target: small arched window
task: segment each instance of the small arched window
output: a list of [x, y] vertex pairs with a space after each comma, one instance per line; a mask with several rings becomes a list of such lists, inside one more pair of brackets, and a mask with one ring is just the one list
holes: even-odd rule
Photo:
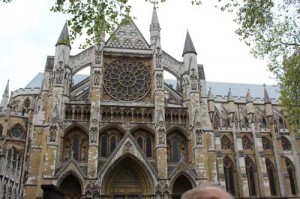
[[226, 136], [222, 136], [221, 141], [221, 148], [227, 150], [232, 150], [233, 146], [232, 148], [232, 143], [228, 137]]
[[147, 135], [146, 142], [146, 157], [152, 157], [152, 139], [148, 136]]
[[107, 136], [105, 135], [104, 134], [101, 138], [101, 157], [107, 157], [108, 156], [107, 149]]
[[72, 146], [74, 147], [72, 147], [73, 151], [73, 157], [75, 160], [79, 160], [79, 141], [78, 137], [74, 137], [73, 140]]
[[248, 181], [249, 193], [250, 196], [255, 196], [257, 194], [256, 187], [255, 169], [255, 166], [253, 162], [250, 157], [247, 156], [245, 159], [246, 167], [246, 173]]
[[116, 147], [116, 137], [114, 136], [111, 137], [110, 150], [110, 154], [112, 154]]
[[290, 141], [285, 137], [283, 136], [281, 137], [282, 145], [283, 150], [291, 150], [291, 145]]
[[0, 137], [4, 136], [3, 135], [3, 128], [1, 124], [0, 125]]
[[234, 171], [234, 167], [233, 163], [229, 157], [227, 156], [226, 156], [223, 161], [224, 171], [225, 180], [226, 186], [226, 191], [232, 194], [233, 195], [235, 195], [235, 184]]
[[277, 195], [275, 183], [276, 183], [275, 175], [275, 171], [274, 166], [270, 160], [268, 159], [266, 159], [266, 165], [267, 171], [269, 182], [271, 194], [273, 196]]
[[246, 135], [242, 137], [242, 141], [243, 149], [246, 150], [252, 150], [253, 148], [253, 144], [251, 140], [250, 140], [248, 136], [247, 137]]
[[172, 153], [172, 162], [179, 162], [180, 160], [180, 142], [175, 138], [174, 137], [171, 141]]
[[30, 106], [30, 99], [27, 97], [24, 101], [23, 105], [25, 109], [26, 107], [28, 109]]
[[297, 193], [297, 185], [296, 178], [295, 169], [294, 165], [290, 159], [286, 158], [286, 165], [289, 178], [290, 186], [291, 191], [293, 195], [296, 195]]
[[137, 141], [139, 146], [140, 146], [141, 149], [143, 149], [143, 141], [142, 137], [138, 137]]
[[273, 146], [271, 140], [270, 141], [267, 137], [263, 136], [262, 139], [263, 149], [266, 150], [272, 150], [273, 148]]

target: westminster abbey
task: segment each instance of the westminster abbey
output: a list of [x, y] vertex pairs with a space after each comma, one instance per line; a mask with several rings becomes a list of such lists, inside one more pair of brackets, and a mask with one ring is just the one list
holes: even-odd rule
[[[117, 28], [114, 37], [100, 42], [75, 55], [70, 54], [71, 49], [67, 24], [64, 26], [55, 47], [55, 55], [47, 57], [44, 72], [39, 74], [24, 88], [9, 93], [9, 82], [8, 82], [0, 104], [0, 199], [22, 198], [27, 199], [43, 198], [48, 186], [63, 198], [68, 199], [98, 198], [111, 199], [179, 199], [182, 193], [202, 183], [208, 183], [220, 185], [237, 198], [300, 198], [300, 136], [289, 128], [288, 119], [278, 102], [279, 95], [275, 87], [249, 84], [222, 83], [206, 81], [204, 66], [197, 61], [197, 52], [187, 31], [185, 43], [177, 46], [183, 47], [182, 60], [176, 60], [161, 47], [161, 30], [156, 10], [154, 7], [150, 24], [150, 45], [145, 39], [133, 21]], [[78, 71], [90, 67], [90, 75], [78, 75]], [[164, 70], [176, 77], [172, 80], [166, 80]]]

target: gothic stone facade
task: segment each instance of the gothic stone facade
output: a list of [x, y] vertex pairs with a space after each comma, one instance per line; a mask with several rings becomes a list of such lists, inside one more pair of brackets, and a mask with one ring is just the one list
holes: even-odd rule
[[[64, 27], [57, 43], [55, 56], [48, 56], [42, 83], [38, 88], [16, 90], [8, 98], [8, 86], [3, 96], [1, 104], [0, 127], [1, 137], [0, 194], [3, 199], [22, 197], [28, 199], [41, 198], [43, 193], [40, 185], [54, 184], [65, 193], [65, 198], [155, 198], [160, 199], [179, 198], [183, 192], [202, 183], [207, 182], [220, 185], [238, 198], [287, 197], [300, 196], [300, 139], [288, 127], [287, 119], [277, 101], [269, 98], [266, 86], [263, 98], [253, 98], [250, 91], [245, 92], [243, 96], [233, 97], [234, 90], [229, 90], [226, 97], [213, 94], [213, 89], [208, 91], [203, 66], [197, 63], [197, 54], [190, 37], [187, 33], [182, 62], [178, 61], [162, 50], [159, 25], [155, 8], [150, 28], [150, 44], [147, 43], [133, 22], [118, 28], [115, 33], [115, 37], [99, 43], [74, 56], [70, 55], [67, 26]], [[75, 85], [73, 76], [86, 66], [90, 66], [90, 76]], [[176, 88], [164, 83], [164, 69], [178, 78]]]

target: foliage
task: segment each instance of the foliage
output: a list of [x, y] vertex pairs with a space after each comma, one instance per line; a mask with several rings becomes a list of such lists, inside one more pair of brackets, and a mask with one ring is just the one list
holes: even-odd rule
[[251, 47], [252, 54], [257, 57], [268, 60], [269, 68], [275, 75], [279, 86], [281, 90], [281, 104], [288, 116], [290, 124], [293, 129], [300, 129], [300, 100], [299, 96], [300, 92], [300, 54], [300, 1], [296, 0], [242, 0], [219, 0], [219, 8], [224, 11], [233, 12], [236, 17], [235, 21], [238, 25], [236, 32], [245, 43]]
[[79, 36], [86, 34], [86, 42], [82, 47], [84, 48], [95, 43], [99, 43], [104, 32], [111, 34], [114, 32], [116, 26], [126, 23], [131, 19], [130, 14], [131, 10], [131, 6], [128, 4], [128, 0], [107, 0], [103, 1], [95, 0], [56, 0], [55, 5], [50, 9], [54, 12], [59, 12], [70, 15], [72, 17], [68, 21], [68, 25], [71, 29], [70, 40], [72, 41]]

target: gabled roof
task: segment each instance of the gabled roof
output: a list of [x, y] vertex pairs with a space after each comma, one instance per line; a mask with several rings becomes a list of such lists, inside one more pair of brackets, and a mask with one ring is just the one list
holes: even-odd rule
[[133, 21], [130, 21], [128, 24], [122, 25], [117, 28], [114, 34], [110, 37], [106, 43], [106, 47], [120, 48], [131, 49], [140, 49], [144, 50], [146, 49], [150, 49], [149, 45], [137, 27]]

